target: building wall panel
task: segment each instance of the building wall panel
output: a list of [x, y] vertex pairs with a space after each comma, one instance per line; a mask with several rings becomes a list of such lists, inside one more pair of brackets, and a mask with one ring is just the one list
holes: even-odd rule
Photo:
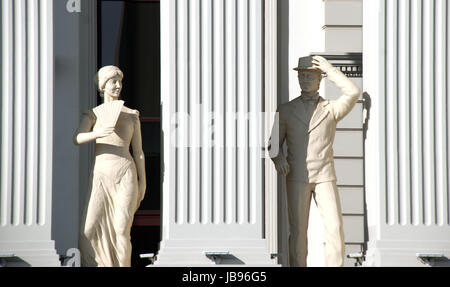
[[[174, 158], [175, 182], [165, 182], [166, 189], [169, 185], [173, 188], [175, 221], [177, 225], [216, 224], [225, 224], [238, 226], [242, 224], [261, 224], [262, 220], [257, 203], [262, 202], [262, 159], [258, 145], [262, 144], [262, 134], [263, 128], [259, 123], [258, 113], [262, 111], [262, 16], [262, 0], [232, 1], [228, 0], [208, 1], [171, 1], [175, 15], [173, 20], [175, 25], [174, 46], [176, 74], [168, 78], [175, 87], [174, 93], [167, 96], [162, 102], [174, 102], [173, 110], [163, 111], [163, 121], [174, 119], [177, 125], [163, 123], [166, 146], [165, 151]], [[177, 144], [170, 146], [169, 139]]]
[[448, 68], [446, 64], [447, 54], [446, 44], [448, 32], [446, 14], [448, 8], [446, 1], [387, 1], [386, 6], [386, 92], [385, 96], [386, 106], [386, 179], [386, 222], [390, 225], [409, 225], [414, 224], [437, 225], [448, 224], [448, 169], [447, 165], [448, 149], [448, 131], [447, 98], [448, 92], [446, 82]]
[[346, 25], [352, 26], [357, 25], [362, 26], [362, 2], [358, 0], [332, 0], [330, 1], [325, 1], [324, 9], [325, 15], [324, 26], [337, 25], [341, 26]]
[[52, 166], [52, 89], [53, 62], [51, 44], [51, 31], [49, 27], [51, 19], [47, 4], [41, 1], [19, 0], [21, 1], [2, 1], [2, 82], [1, 161], [0, 222], [0, 226], [43, 225], [49, 219], [50, 213], [48, 207], [51, 201], [48, 195], [51, 190]]
[[448, 85], [448, 48], [449, 22], [447, 18], [449, 11], [448, 1], [438, 0], [395, 1], [381, 0], [364, 2], [364, 32], [365, 36], [364, 53], [364, 67], [368, 73], [364, 75], [364, 89], [372, 99], [371, 118], [369, 122], [366, 144], [366, 178], [369, 239], [365, 265], [372, 266], [423, 266], [417, 259], [416, 253], [439, 253], [450, 257], [449, 210], [449, 173], [448, 164], [449, 158]]
[[14, 253], [19, 259], [12, 265], [19, 266], [60, 266], [51, 235], [53, 135], [53, 85], [54, 81], [53, 36], [53, 1], [19, 0], [17, 1], [1, 1], [1, 102], [0, 205], [0, 253]]

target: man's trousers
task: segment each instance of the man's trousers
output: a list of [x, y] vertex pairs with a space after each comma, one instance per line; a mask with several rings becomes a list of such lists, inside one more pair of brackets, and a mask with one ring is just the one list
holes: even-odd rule
[[287, 191], [288, 209], [290, 229], [289, 244], [289, 258], [290, 266], [298, 266], [305, 267], [307, 256], [307, 234], [311, 197], [313, 197], [323, 221], [325, 233], [325, 262], [326, 266], [343, 266], [345, 250], [341, 208], [339, 196], [336, 181], [325, 182], [321, 183], [308, 183], [297, 181], [287, 181]]

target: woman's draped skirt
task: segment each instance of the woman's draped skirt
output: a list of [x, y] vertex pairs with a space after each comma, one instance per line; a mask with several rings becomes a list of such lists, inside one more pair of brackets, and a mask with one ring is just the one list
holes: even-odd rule
[[86, 204], [82, 216], [79, 245], [82, 259], [82, 266], [131, 266], [131, 238], [130, 234], [135, 212], [138, 207], [138, 184], [136, 166], [131, 156], [128, 158], [119, 156], [107, 157], [97, 156], [94, 165], [93, 171], [91, 175], [89, 191], [86, 200]]

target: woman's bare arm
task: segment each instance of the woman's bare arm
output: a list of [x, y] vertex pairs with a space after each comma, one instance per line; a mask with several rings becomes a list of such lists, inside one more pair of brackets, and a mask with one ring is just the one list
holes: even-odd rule
[[131, 145], [132, 143], [133, 157], [136, 165], [138, 177], [139, 191], [139, 202], [141, 202], [145, 195], [146, 187], [146, 183], [145, 160], [145, 156], [142, 148], [142, 144], [141, 127], [139, 117], [139, 113], [140, 112], [136, 111], [136, 116], [134, 126], [134, 130]]
[[73, 141], [75, 145], [80, 145], [94, 140], [98, 138], [107, 136], [111, 134], [114, 130], [114, 128], [102, 128], [97, 131], [92, 131], [92, 128], [95, 123], [95, 118], [87, 112], [83, 113], [79, 128], [75, 132], [73, 137]]

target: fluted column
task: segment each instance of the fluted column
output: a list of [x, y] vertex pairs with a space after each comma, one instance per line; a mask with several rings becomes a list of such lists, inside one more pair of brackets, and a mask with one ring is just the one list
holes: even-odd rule
[[2, 1], [1, 8], [2, 19], [1, 28], [2, 50], [1, 109], [1, 178], [0, 201], [0, 252], [14, 253], [19, 259], [16, 264], [39, 266], [60, 265], [51, 236], [52, 149], [53, 136], [52, 132], [53, 96], [53, 18], [52, 1], [18, 0], [16, 1]]
[[262, 110], [263, 73], [262, 0], [207, 0], [169, 0], [161, 2], [162, 40], [162, 93], [164, 149], [163, 214], [162, 240], [156, 264], [212, 264], [211, 260], [204, 255], [204, 251], [227, 251], [231, 254], [222, 263], [270, 264], [271, 260], [264, 235], [263, 172], [263, 159], [260, 145], [263, 141]]
[[408, 266], [421, 265], [415, 253], [440, 253], [450, 258], [449, 175], [449, 120], [448, 113], [450, 105], [447, 82], [449, 77], [448, 64], [449, 53], [447, 44], [449, 29], [447, 15], [450, 8], [446, 0], [387, 1], [364, 1], [364, 33], [372, 36], [365, 38], [364, 63], [364, 88], [373, 100], [366, 145], [366, 176], [369, 237], [366, 265], [387, 266], [393, 265]]
[[[264, 107], [265, 113], [265, 139], [270, 138], [271, 130], [278, 103], [277, 99], [278, 79], [278, 23], [278, 4], [276, 0], [265, 0], [264, 4], [265, 8], [265, 23], [264, 27], [265, 33], [264, 37], [265, 41], [265, 49], [264, 53], [265, 63], [264, 73], [265, 97]], [[268, 243], [270, 254], [278, 254], [280, 249], [278, 242], [279, 231], [278, 218], [278, 174], [269, 156], [267, 156], [264, 164], [265, 196], [265, 233]], [[277, 261], [281, 263], [278, 256]]]

